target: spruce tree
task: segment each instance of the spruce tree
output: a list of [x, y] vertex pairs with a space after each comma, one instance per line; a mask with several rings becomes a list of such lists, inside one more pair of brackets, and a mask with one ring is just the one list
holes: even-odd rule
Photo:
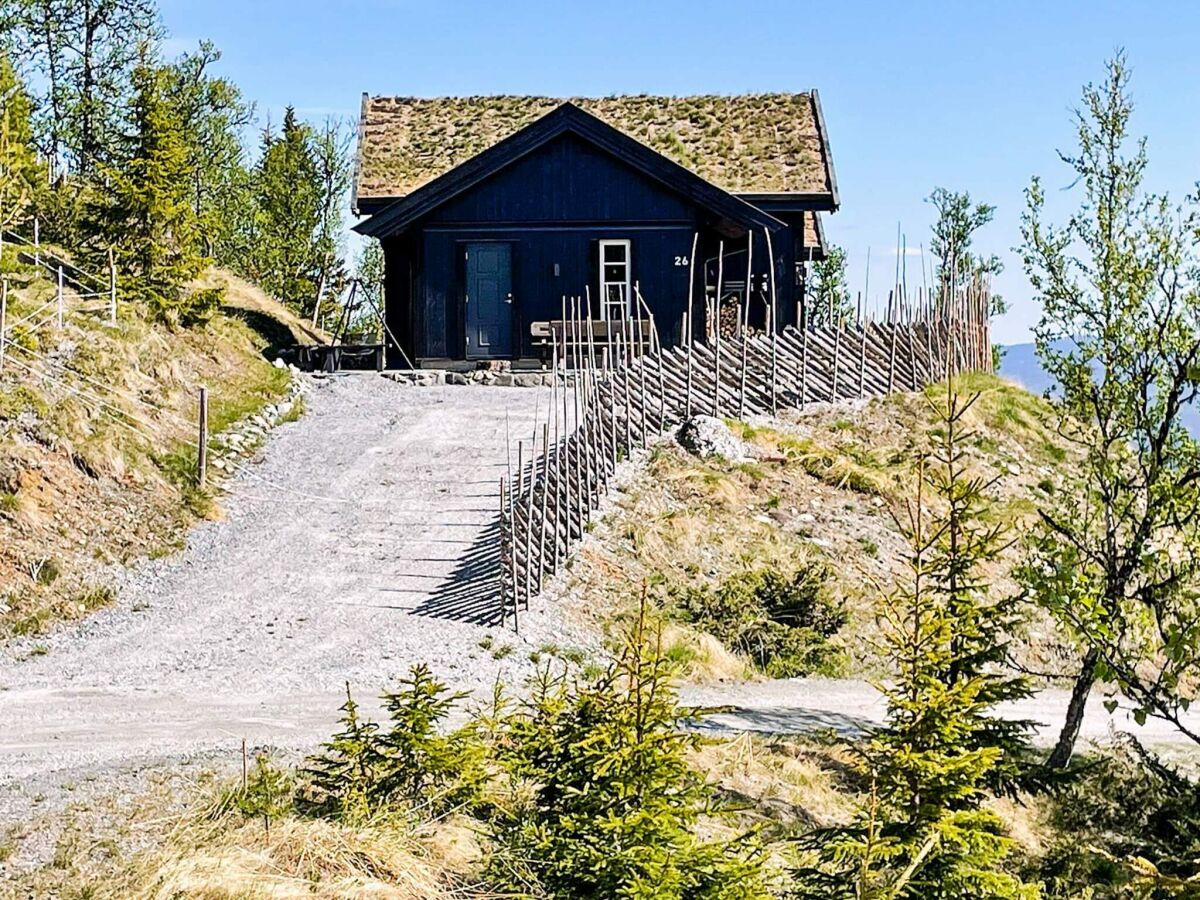
[[264, 133], [262, 153], [256, 172], [255, 184], [259, 214], [257, 218], [256, 251], [253, 264], [254, 273], [265, 288], [281, 299], [294, 305], [302, 313], [311, 313], [321, 262], [315, 236], [321, 217], [322, 190], [311, 128], [297, 120], [294, 109], [287, 107], [281, 133], [277, 136], [269, 127]]
[[31, 125], [32, 105], [23, 85], [6, 56], [0, 56], [0, 228], [9, 229], [26, 219], [45, 180], [45, 168], [38, 163], [32, 141], [33, 137]]
[[341, 706], [340, 728], [322, 747], [321, 752], [308, 758], [300, 772], [302, 787], [299, 797], [299, 808], [311, 815], [354, 821], [368, 817], [377, 796], [379, 781], [378, 725], [361, 718], [347, 681], [345, 703]]
[[376, 795], [381, 802], [399, 803], [430, 815], [469, 806], [479, 800], [484, 780], [484, 751], [474, 732], [473, 723], [444, 734], [441, 730], [454, 706], [466, 698], [467, 694], [451, 692], [445, 684], [435, 679], [426, 665], [418, 663], [400, 683], [397, 689], [383, 692], [382, 698], [390, 720], [389, 727], [373, 740], [377, 776]]
[[500, 741], [502, 762], [518, 781], [517, 797], [524, 800], [497, 817], [493, 827], [497, 848], [488, 866], [493, 886], [523, 897], [653, 900], [757, 900], [771, 896], [764, 886], [762, 853], [750, 839], [704, 840], [697, 834], [702, 814], [714, 808], [714, 790], [688, 760], [698, 737], [680, 729], [682, 714], [671, 685], [674, 669], [662, 653], [660, 636], [648, 633], [644, 612], [617, 658], [601, 676], [576, 684], [542, 669], [527, 707], [512, 717]]
[[964, 463], [962, 421], [977, 397], [963, 402], [949, 381], [930, 460], [921, 463], [917, 494], [898, 519], [911, 547], [906, 582], [882, 600], [879, 614], [892, 675], [886, 690], [888, 722], [864, 750], [862, 766], [872, 785], [871, 800], [853, 827], [812, 835], [821, 847], [821, 865], [798, 872], [799, 896], [806, 898], [965, 900], [1037, 897], [1038, 891], [1007, 872], [1003, 865], [1013, 846], [997, 816], [981, 806], [986, 787], [994, 778], [1016, 736], [993, 715], [994, 704], [1026, 693], [1024, 682], [996, 671], [1012, 618], [1009, 605], [991, 601], [980, 567], [1000, 551], [1002, 533], [981, 521], [988, 483], [967, 474]]
[[122, 279], [122, 293], [143, 299], [154, 316], [167, 322], [190, 322], [206, 316], [218, 298], [208, 291], [192, 292], [187, 287], [209, 263], [201, 253], [198, 221], [190, 196], [191, 168], [179, 118], [167, 90], [169, 74], [165, 68], [148, 59], [136, 68], [133, 77], [135, 92], [131, 110], [133, 134], [127, 160], [120, 166], [103, 169], [110, 187], [101, 200], [92, 206], [92, 222], [102, 241], [112, 247]]

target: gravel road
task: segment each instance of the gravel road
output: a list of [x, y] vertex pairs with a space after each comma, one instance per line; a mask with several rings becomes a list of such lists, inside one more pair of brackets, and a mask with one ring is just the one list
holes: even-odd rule
[[[253, 465], [227, 485], [223, 519], [196, 527], [184, 552], [120, 572], [116, 607], [42, 638], [8, 641], [0, 649], [0, 818], [22, 820], [42, 797], [64, 799], [79, 784], [103, 785], [158, 766], [199, 759], [235, 761], [242, 741], [302, 752], [328, 735], [348, 679], [369, 712], [380, 688], [419, 661], [459, 689], [485, 694], [497, 678], [519, 685], [531, 670], [530, 653], [545, 644], [591, 649], [597, 638], [575, 625], [550, 601], [537, 602], [522, 618], [520, 637], [496, 625], [498, 484], [505, 469], [506, 435], [530, 435], [537, 408], [545, 409], [549, 392], [539, 389], [466, 386], [411, 388], [375, 376], [353, 375], [310, 382], [305, 417], [275, 432]], [[681, 698], [690, 705], [726, 707], [705, 720], [708, 731], [802, 732], [830, 728], [851, 734], [883, 719], [877, 691], [863, 682], [812, 680], [688, 687]], [[1183, 752], [1184, 746], [1169, 726], [1153, 722], [1138, 730], [1121, 709], [1110, 716], [1095, 698], [1084, 726], [1084, 739], [1104, 739], [1113, 727], [1132, 730], [1153, 746]], [[1038, 740], [1050, 741], [1067, 702], [1064, 691], [1046, 691], [1006, 713], [1041, 723]], [[505, 656], [480, 646], [485, 639], [512, 650]]]
[[[700, 729], [713, 734], [748, 732], [795, 734], [831, 731], [853, 738], [884, 722], [886, 711], [884, 698], [876, 687], [864, 681], [809, 678], [688, 687], [681, 693], [685, 703], [704, 709], [717, 710], [705, 716]], [[1194, 768], [1200, 750], [1168, 722], [1149, 718], [1144, 726], [1138, 726], [1124, 701], [1110, 714], [1102, 704], [1106, 698], [1097, 691], [1089, 702], [1080, 734], [1080, 747], [1109, 740], [1116, 730], [1134, 734], [1144, 745]], [[1050, 688], [1039, 691], [1035, 696], [1000, 706], [997, 713], [1007, 719], [1033, 723], [1032, 742], [1049, 748], [1057, 738], [1070, 697], [1068, 690]], [[1185, 718], [1190, 728], [1200, 730], [1200, 710], [1195, 709]]]
[[[365, 701], [414, 662], [427, 662], [437, 676], [464, 690], [487, 692], [498, 676], [519, 684], [531, 668], [529, 654], [544, 643], [585, 648], [594, 639], [569, 627], [557, 611], [538, 605], [522, 616], [520, 637], [496, 624], [498, 485], [506, 466], [506, 431], [516, 440], [532, 433], [536, 408], [546, 409], [548, 390], [470, 386], [411, 388], [368, 374], [311, 381], [303, 419], [276, 430], [255, 462], [229, 484], [222, 519], [195, 528], [184, 552], [119, 572], [119, 600], [114, 608], [35, 640], [11, 640], [0, 649], [0, 817], [6, 804], [90, 773], [197, 753], [235, 753], [244, 737], [251, 743], [304, 749], [328, 733], [348, 679]], [[486, 638], [513, 651], [500, 660], [479, 645]]]

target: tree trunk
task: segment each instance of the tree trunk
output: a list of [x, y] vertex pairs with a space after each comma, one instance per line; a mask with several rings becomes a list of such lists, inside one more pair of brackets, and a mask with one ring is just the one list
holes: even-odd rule
[[1092, 647], [1085, 655], [1071, 695], [1065, 720], [1057, 743], [1047, 762], [1047, 767], [1051, 769], [1064, 769], [1070, 761], [1081, 727], [1089, 695], [1096, 679], [1096, 671], [1099, 658], [1098, 652]]

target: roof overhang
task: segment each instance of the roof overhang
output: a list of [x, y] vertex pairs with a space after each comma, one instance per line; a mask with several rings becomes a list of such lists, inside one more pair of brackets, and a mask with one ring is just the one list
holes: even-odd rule
[[[399, 233], [440, 206], [501, 170], [564, 134], [572, 134], [611, 154], [647, 177], [658, 182], [712, 213], [719, 222], [718, 230], [727, 232], [732, 237], [760, 227], [774, 232], [785, 227], [784, 223], [767, 212], [715, 185], [569, 102], [565, 102], [543, 117], [405, 196], [384, 205], [369, 219], [354, 226], [356, 233], [380, 238]], [[362, 212], [365, 201], [359, 200], [359, 207]]]

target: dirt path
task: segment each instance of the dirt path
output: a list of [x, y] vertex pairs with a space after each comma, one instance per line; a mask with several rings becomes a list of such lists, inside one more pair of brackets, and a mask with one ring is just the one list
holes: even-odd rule
[[[327, 733], [348, 679], [365, 699], [418, 660], [459, 689], [487, 691], [498, 675], [519, 684], [531, 667], [529, 653], [546, 642], [569, 648], [589, 641], [540, 607], [523, 616], [520, 638], [496, 625], [498, 485], [505, 468], [506, 430], [515, 441], [532, 433], [536, 406], [545, 410], [547, 391], [482, 387], [407, 388], [376, 376], [348, 376], [313, 383], [304, 418], [275, 432], [258, 462], [229, 486], [224, 519], [195, 529], [184, 552], [122, 573], [117, 607], [48, 636], [11, 642], [0, 649], [0, 808], [5, 794], [32, 795], [83, 773], [177, 755], [235, 751], [244, 736], [252, 744], [306, 747]], [[513, 651], [501, 661], [479, 644], [488, 638]]]
[[[759, 732], [778, 734], [795, 734], [831, 731], [854, 738], [884, 721], [886, 709], [883, 697], [875, 686], [861, 680], [804, 679], [695, 686], [684, 690], [681, 698], [691, 706], [721, 710], [707, 715], [701, 727], [709, 733]], [[1187, 757], [1194, 766], [1200, 750], [1169, 723], [1150, 718], [1143, 727], [1136, 724], [1125, 703], [1110, 714], [1103, 706], [1104, 697], [1098, 692], [1090, 700], [1080, 734], [1080, 747], [1108, 740], [1116, 730], [1132, 733], [1144, 744], [1170, 757]], [[1032, 741], [1039, 746], [1050, 747], [1057, 738], [1070, 697], [1067, 690], [1047, 689], [1028, 699], [1000, 706], [999, 714], [1008, 719], [1033, 723]], [[1200, 728], [1200, 710], [1195, 709], [1186, 717], [1190, 728]]]

